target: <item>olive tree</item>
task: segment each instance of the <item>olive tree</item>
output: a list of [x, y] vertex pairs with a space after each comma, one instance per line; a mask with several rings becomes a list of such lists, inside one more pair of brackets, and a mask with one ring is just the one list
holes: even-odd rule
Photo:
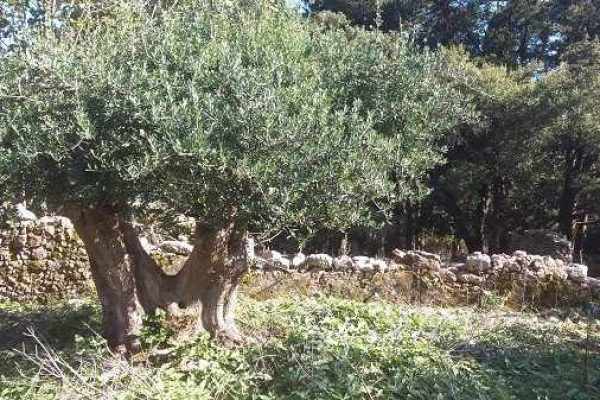
[[[109, 3], [101, 12], [79, 18], [60, 35], [40, 38], [27, 52], [7, 57], [0, 73], [0, 173], [2, 196], [24, 190], [32, 204], [42, 205], [71, 218], [86, 248], [103, 312], [104, 335], [113, 349], [136, 351], [141, 313], [184, 306], [198, 313], [197, 327], [225, 340], [242, 340], [234, 322], [235, 299], [240, 280], [253, 261], [252, 234], [266, 235], [291, 226], [349, 227], [370, 216], [374, 200], [381, 207], [409, 194], [397, 189], [402, 183], [390, 181], [390, 171], [401, 165], [406, 175], [422, 169], [427, 159], [440, 160], [429, 131], [419, 132], [418, 123], [427, 109], [449, 110], [447, 89], [428, 78], [436, 59], [432, 54], [417, 54], [403, 38], [382, 41], [380, 33], [324, 31], [277, 3], [264, 0], [234, 6], [224, 1], [187, 1], [153, 14], [132, 4]], [[180, 273], [167, 277], [141, 246], [133, 223], [150, 203], [197, 218], [193, 250]]]

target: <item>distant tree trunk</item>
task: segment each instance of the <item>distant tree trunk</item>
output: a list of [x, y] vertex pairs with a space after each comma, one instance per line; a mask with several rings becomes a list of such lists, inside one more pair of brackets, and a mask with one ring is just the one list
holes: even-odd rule
[[489, 250], [492, 254], [506, 252], [509, 245], [509, 240], [506, 227], [506, 192], [506, 184], [505, 179], [500, 177], [496, 179], [492, 186], [491, 211], [488, 223]]
[[254, 256], [254, 244], [245, 232], [238, 229], [233, 219], [223, 227], [214, 228], [199, 224], [196, 230], [194, 248], [181, 271], [176, 276], [167, 276], [143, 248], [133, 226], [121, 219], [115, 211], [108, 206], [93, 209], [81, 208], [70, 211], [68, 217], [72, 219], [78, 234], [84, 242], [92, 270], [92, 275], [102, 307], [103, 336], [107, 339], [110, 348], [120, 353], [131, 353], [140, 350], [138, 337], [141, 326], [141, 317], [144, 312], [152, 312], [157, 308], [169, 310], [182, 306], [197, 314], [196, 331], [206, 331], [216, 338], [236, 342], [242, 341], [242, 337], [235, 324], [234, 317], [238, 287]]
[[455, 196], [448, 190], [442, 188], [438, 188], [434, 193], [439, 199], [440, 203], [452, 218], [453, 219], [452, 224], [459, 237], [464, 240], [468, 251], [471, 252], [481, 249], [481, 238], [473, 232], [471, 220], [460, 206]]
[[338, 256], [344, 256], [348, 255], [349, 251], [349, 246], [348, 233], [344, 231], [340, 244], [338, 252]]
[[474, 244], [478, 247], [476, 249], [488, 254], [489, 251], [489, 245], [487, 233], [488, 231], [488, 223], [491, 206], [491, 199], [489, 187], [488, 185], [484, 185], [479, 192], [480, 197], [476, 216], [477, 220], [477, 237]]
[[586, 237], [587, 229], [588, 218], [588, 214], [583, 214], [578, 220], [574, 222], [573, 233], [573, 255], [574, 259], [580, 262], [583, 262], [583, 244]]
[[566, 235], [569, 240], [573, 240], [573, 214], [575, 209], [578, 190], [576, 186], [577, 172], [581, 167], [582, 158], [580, 152], [574, 151], [569, 151], [566, 157], [562, 191], [559, 204], [559, 224], [561, 232]]
[[406, 245], [408, 249], [416, 250], [417, 246], [417, 232], [416, 228], [415, 207], [411, 201], [406, 201], [405, 206], [405, 235]]

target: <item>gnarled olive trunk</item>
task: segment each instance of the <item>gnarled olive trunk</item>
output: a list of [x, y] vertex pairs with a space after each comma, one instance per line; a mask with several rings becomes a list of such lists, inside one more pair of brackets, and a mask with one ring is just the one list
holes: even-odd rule
[[224, 226], [217, 228], [198, 225], [195, 237], [194, 249], [179, 273], [174, 276], [167, 276], [142, 246], [135, 230], [129, 223], [124, 221], [109, 207], [79, 208], [71, 211], [69, 215], [85, 245], [89, 258], [93, 277], [102, 306], [103, 318], [103, 333], [111, 348], [120, 352], [136, 352], [139, 347], [138, 335], [141, 325], [141, 317], [144, 312], [152, 312], [157, 308], [168, 310], [182, 306], [197, 314], [197, 330], [208, 331], [212, 336], [238, 343], [243, 339], [234, 322], [234, 316], [238, 287], [254, 256], [253, 243], [246, 233], [238, 229], [233, 220]]
[[91, 268], [92, 275], [102, 307], [102, 326], [103, 334], [112, 350], [121, 353], [138, 351], [139, 346], [138, 336], [141, 326], [141, 319], [143, 312], [139, 299], [138, 286], [136, 282], [132, 259], [126, 249], [124, 236], [121, 230], [121, 222], [115, 213], [108, 208], [84, 209], [71, 210], [68, 216], [72, 219], [77, 232], [83, 241], [87, 252]]
[[197, 328], [210, 332], [213, 336], [237, 342], [241, 340], [241, 336], [234, 322], [234, 314], [236, 305], [238, 288], [242, 277], [247, 271], [254, 258], [254, 246], [252, 240], [244, 233], [236, 230], [235, 224], [232, 222], [218, 230], [201, 224], [197, 226], [194, 250], [177, 276], [178, 280], [177, 291], [182, 307], [192, 307], [198, 311]]

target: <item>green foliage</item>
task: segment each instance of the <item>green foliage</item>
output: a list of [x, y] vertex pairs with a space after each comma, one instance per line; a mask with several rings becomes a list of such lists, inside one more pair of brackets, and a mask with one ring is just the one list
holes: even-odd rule
[[[541, 138], [541, 150], [537, 155], [543, 185], [563, 187], [563, 196], [555, 196], [555, 207], [560, 207], [566, 196], [572, 196], [578, 207], [590, 212], [598, 212], [597, 199], [600, 182], [600, 118], [600, 69], [597, 64], [600, 60], [600, 41], [584, 41], [570, 47], [564, 56], [561, 67], [547, 74], [538, 86], [538, 95], [542, 100], [549, 117], [543, 127]], [[573, 213], [570, 209], [565, 213]]]
[[573, 44], [588, 39], [598, 38], [600, 34], [600, 7], [594, 1], [581, 1], [559, 0], [539, 1], [509, 0], [505, 1], [487, 0], [442, 1], [424, 0], [414, 1], [402, 0], [306, 0], [311, 10], [316, 13], [324, 11], [342, 13], [354, 24], [365, 26], [373, 29], [377, 26], [384, 31], [396, 31], [403, 30], [411, 33], [419, 44], [433, 48], [459, 45], [465, 47], [471, 55], [483, 57], [491, 62], [514, 67], [526, 65], [531, 62], [543, 63], [552, 68], [557, 66], [563, 53]]
[[[241, 310], [241, 321], [245, 330], [258, 338], [256, 343], [240, 348], [224, 348], [204, 335], [189, 343], [170, 334], [163, 317], [154, 320], [156, 329], [145, 333], [145, 350], [141, 361], [119, 362], [107, 356], [106, 351], [96, 345], [96, 336], [81, 336], [72, 348], [65, 348], [54, 354], [52, 360], [67, 360], [74, 370], [66, 371], [58, 380], [43, 373], [33, 380], [3, 369], [0, 383], [2, 399], [28, 398], [37, 399], [94, 397], [97, 393], [119, 399], [157, 398], [162, 399], [318, 399], [406, 398], [413, 399], [595, 399], [598, 395], [597, 385], [600, 358], [593, 346], [589, 358], [589, 386], [583, 384], [582, 364], [587, 320], [569, 310], [544, 317], [535, 314], [496, 312], [469, 309], [417, 308], [376, 303], [366, 304], [331, 298], [281, 298], [258, 302], [246, 300]], [[33, 376], [39, 367], [16, 354], [5, 366], [19, 361], [22, 371]], [[76, 315], [87, 323], [97, 320], [98, 314]], [[591, 330], [590, 343], [600, 339], [595, 325]], [[48, 355], [39, 350], [42, 359]]]
[[538, 98], [534, 96], [535, 82], [530, 79], [530, 70], [512, 70], [473, 59], [460, 49], [448, 49], [443, 52], [447, 62], [449, 79], [470, 96], [477, 117], [448, 132], [447, 141], [449, 148], [447, 163], [436, 169], [432, 175], [433, 192], [431, 200], [444, 214], [443, 218], [451, 224], [452, 233], [464, 239], [471, 251], [482, 249], [496, 251], [501, 250], [506, 233], [501, 230], [506, 226], [519, 227], [528, 215], [519, 214], [520, 210], [508, 204], [507, 193], [514, 187], [525, 189], [532, 176], [531, 157], [527, 155], [536, 139], [535, 130], [543, 116]]
[[[8, 58], [0, 75], [0, 134], [2, 146], [0, 166], [4, 195], [22, 189], [39, 204], [45, 202], [56, 207], [71, 202], [85, 205], [110, 204], [129, 212], [154, 200], [216, 224], [233, 212], [241, 223], [263, 232], [296, 225], [346, 227], [368, 216], [370, 202], [376, 198], [382, 209], [397, 198], [415, 195], [403, 181], [419, 179], [426, 170], [440, 161], [441, 149], [435, 146], [435, 136], [442, 126], [453, 123], [457, 107], [451, 90], [435, 79], [436, 56], [418, 53], [404, 38], [357, 31], [352, 34], [334, 30], [325, 32], [277, 4], [266, 1], [233, 6], [228, 3], [200, 1], [165, 9], [157, 18], [130, 4], [107, 4], [102, 17], [82, 16], [61, 38], [43, 38], [26, 54]], [[400, 168], [395, 184], [388, 179], [392, 170]]]

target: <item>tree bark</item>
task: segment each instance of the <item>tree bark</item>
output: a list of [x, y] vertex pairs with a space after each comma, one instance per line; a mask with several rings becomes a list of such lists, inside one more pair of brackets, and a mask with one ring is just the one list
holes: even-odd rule
[[242, 338], [235, 324], [234, 317], [239, 285], [243, 276], [247, 271], [254, 258], [254, 244], [245, 232], [236, 229], [235, 223], [232, 221], [224, 227], [217, 229], [202, 224], [198, 224], [193, 252], [178, 275], [177, 291], [182, 307], [193, 307], [198, 313], [197, 328], [208, 332], [214, 337], [235, 342], [241, 342]]
[[575, 207], [576, 196], [577, 192], [575, 186], [575, 181], [577, 162], [576, 156], [574, 154], [568, 153], [566, 159], [563, 180], [563, 186], [559, 204], [559, 222], [561, 233], [567, 236], [568, 240], [573, 240], [573, 214]]
[[141, 245], [137, 233], [131, 224], [122, 220], [114, 210], [108, 207], [72, 209], [67, 216], [71, 218], [79, 235], [84, 243], [89, 257], [93, 278], [102, 307], [102, 318], [103, 333], [111, 349], [120, 353], [132, 353], [139, 350], [139, 335], [142, 314], [161, 308], [169, 311], [179, 307], [188, 307], [193, 312], [197, 312], [197, 330], [209, 332], [213, 337], [238, 343], [243, 339], [235, 324], [234, 318], [239, 284], [254, 258], [254, 244], [245, 232], [239, 230], [233, 219], [223, 227], [213, 229], [198, 223], [193, 251], [178, 274], [174, 276], [167, 276]]
[[441, 205], [452, 218], [452, 225], [458, 236], [465, 241], [468, 251], [471, 252], [481, 249], [481, 242], [478, 235], [474, 234], [473, 224], [471, 223], [471, 219], [462, 209], [453, 193], [448, 190], [441, 187], [437, 187], [434, 193], [438, 198]]
[[133, 353], [139, 350], [139, 341], [138, 337], [141, 326], [143, 312], [139, 299], [132, 260], [126, 249], [124, 236], [121, 231], [119, 218], [108, 207], [92, 209], [77, 209], [68, 215], [72, 221], [78, 234], [84, 243], [89, 259], [92, 275], [102, 307], [102, 330], [110, 349], [120, 354]]
[[487, 233], [488, 233], [488, 222], [491, 205], [491, 200], [490, 191], [488, 185], [484, 185], [479, 192], [480, 200], [477, 211], [477, 239], [475, 244], [479, 250], [485, 253], [489, 253], [489, 245]]
[[405, 202], [405, 215], [406, 219], [405, 224], [405, 234], [406, 246], [408, 249], [415, 250], [417, 247], [416, 230], [415, 211], [415, 207], [410, 200]]

